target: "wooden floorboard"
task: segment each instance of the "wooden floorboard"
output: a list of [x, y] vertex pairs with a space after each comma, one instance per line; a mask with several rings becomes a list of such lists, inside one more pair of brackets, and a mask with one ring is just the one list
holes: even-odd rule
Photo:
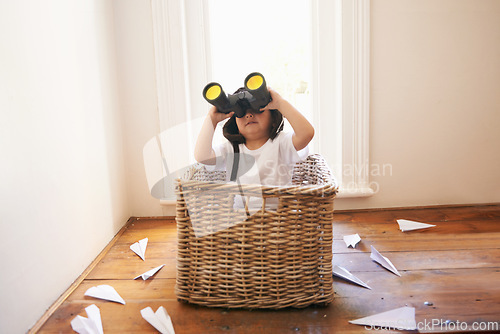
[[[334, 263], [344, 267], [371, 286], [372, 291], [334, 277], [335, 300], [327, 307], [308, 307], [303, 309], [265, 310], [241, 310], [209, 308], [178, 302], [174, 292], [176, 268], [176, 225], [172, 219], [132, 219], [126, 228], [84, 279], [49, 317], [38, 333], [72, 333], [70, 322], [77, 315], [86, 316], [85, 307], [95, 303], [100, 309], [105, 333], [152, 333], [157, 332], [140, 316], [140, 310], [148, 306], [155, 310], [163, 305], [170, 315], [177, 333], [366, 333], [365, 327], [349, 324], [350, 320], [408, 305], [416, 308], [416, 322], [421, 325], [420, 332], [442, 332], [447, 326], [423, 326], [434, 321], [458, 321], [472, 326], [475, 322], [494, 329], [500, 322], [500, 205], [462, 207], [445, 207], [347, 212], [335, 213], [334, 234]], [[86, 289], [101, 284], [111, 284], [126, 301], [126, 306], [84, 296]], [[371, 245], [391, 260], [401, 274], [400, 278], [370, 260]], [[401, 218], [435, 224], [436, 228], [402, 233], [395, 220]], [[149, 240], [145, 261], [141, 260], [128, 246], [146, 236]], [[342, 236], [358, 232], [362, 239], [355, 249], [345, 247]], [[163, 269], [147, 281], [132, 279], [138, 275], [161, 264], [166, 264]], [[399, 332], [384, 330], [384, 333]]]

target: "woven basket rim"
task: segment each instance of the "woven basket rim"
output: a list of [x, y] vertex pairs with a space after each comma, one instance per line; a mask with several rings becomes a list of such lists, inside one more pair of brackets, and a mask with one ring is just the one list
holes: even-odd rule
[[232, 181], [227, 182], [219, 181], [210, 181], [190, 180], [179, 178], [177, 178], [178, 185], [182, 185], [183, 187], [212, 186], [217, 187], [218, 190], [237, 191], [245, 190], [247, 192], [260, 192], [264, 194], [315, 194], [319, 192], [327, 194], [337, 194], [339, 187], [334, 181], [321, 184], [311, 184], [289, 185], [280, 186], [278, 185], [269, 186], [271, 185], [251, 184], [242, 184]]

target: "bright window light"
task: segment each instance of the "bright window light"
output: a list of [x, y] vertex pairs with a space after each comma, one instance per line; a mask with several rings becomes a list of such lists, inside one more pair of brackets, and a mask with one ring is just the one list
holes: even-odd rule
[[256, 0], [252, 1], [242, 0], [209, 0], [210, 47], [211, 51], [212, 80], [220, 83], [226, 93], [230, 94], [243, 85], [244, 78], [251, 72], [259, 72], [263, 74], [268, 84], [301, 111], [312, 122], [311, 97], [310, 91], [312, 74], [311, 49], [311, 15], [310, 0]]

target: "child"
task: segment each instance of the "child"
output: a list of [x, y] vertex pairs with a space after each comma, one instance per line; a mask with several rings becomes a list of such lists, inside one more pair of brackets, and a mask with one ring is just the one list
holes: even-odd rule
[[[293, 165], [298, 162], [304, 160], [308, 154], [308, 144], [314, 136], [314, 128], [300, 112], [274, 90], [268, 88], [272, 101], [259, 112], [249, 109], [243, 117], [237, 118], [233, 112], [226, 114], [218, 112], [216, 107], [212, 106], [204, 122], [195, 146], [195, 158], [198, 162], [208, 165], [215, 165], [217, 170], [225, 168], [228, 180], [232, 169], [232, 155], [234, 151], [232, 143], [238, 144], [240, 155], [238, 171], [238, 179], [241, 184], [254, 184], [283, 186], [291, 183]], [[224, 126], [223, 134], [229, 141], [212, 149], [212, 142], [214, 131], [218, 123], [230, 117]], [[287, 118], [293, 129], [294, 133], [282, 133], [283, 125], [283, 116]]]

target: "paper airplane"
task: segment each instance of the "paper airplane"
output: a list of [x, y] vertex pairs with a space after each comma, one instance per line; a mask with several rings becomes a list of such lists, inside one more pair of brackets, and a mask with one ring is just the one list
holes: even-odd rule
[[335, 265], [333, 268], [333, 275], [339, 277], [357, 284], [361, 286], [370, 289], [372, 288], [355, 276], [350, 273], [349, 271], [342, 267]]
[[123, 299], [117, 292], [114, 288], [108, 285], [100, 285], [98, 286], [89, 288], [85, 293], [84, 295], [100, 299], [103, 299], [123, 304], [125, 304], [125, 301]]
[[437, 226], [435, 225], [428, 224], [402, 219], [398, 219], [397, 221], [402, 232], [428, 228]]
[[382, 255], [372, 246], [371, 247], [371, 253], [370, 258], [374, 261], [378, 263], [388, 270], [399, 276], [401, 276], [395, 267], [390, 260]]
[[356, 244], [361, 240], [360, 236], [358, 234], [354, 234], [352, 235], [347, 235], [343, 237], [344, 241], [345, 242], [347, 247], [352, 246], [350, 247], [355, 248]]
[[172, 322], [170, 317], [163, 306], [160, 306], [156, 312], [153, 312], [152, 307], [147, 307], [141, 310], [141, 314], [143, 318], [161, 333], [164, 334], [175, 334]]
[[94, 304], [93, 304], [85, 308], [88, 318], [83, 317], [78, 314], [71, 322], [71, 326], [74, 331], [80, 334], [103, 334], [103, 330], [100, 312], [99, 308]]
[[163, 264], [146, 272], [134, 278], [135, 279], [142, 277], [143, 280], [146, 280], [157, 273], [165, 264]]
[[130, 248], [133, 251], [144, 261], [145, 259], [145, 253], [148, 241], [148, 238], [144, 238], [144, 239], [138, 241], [131, 245]]
[[360, 325], [368, 326], [379, 327], [386, 329], [399, 330], [416, 330], [417, 328], [415, 317], [415, 307], [402, 307], [397, 309], [396, 309], [366, 317], [350, 321], [348, 322], [353, 324]]

